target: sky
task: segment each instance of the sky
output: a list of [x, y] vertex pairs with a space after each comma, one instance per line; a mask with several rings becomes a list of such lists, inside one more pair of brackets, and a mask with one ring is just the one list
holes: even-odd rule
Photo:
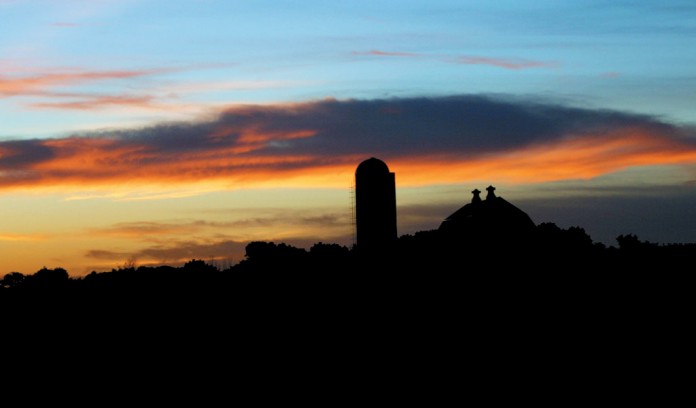
[[437, 228], [443, 219], [471, 200], [471, 190], [495, 185], [497, 194], [528, 213], [535, 223], [552, 222], [563, 228], [580, 225], [596, 241], [615, 246], [618, 234], [636, 234], [640, 239], [661, 243], [696, 243], [696, 4], [692, 0], [626, 1], [335, 0], [331, 1], [295, 0], [0, 0], [0, 274], [63, 267], [74, 277], [131, 264], [176, 266], [197, 258], [224, 268], [243, 260], [245, 244], [255, 240], [281, 242], [305, 248], [319, 242], [353, 245], [352, 195], [355, 169], [362, 160], [378, 156], [396, 174], [398, 235]]

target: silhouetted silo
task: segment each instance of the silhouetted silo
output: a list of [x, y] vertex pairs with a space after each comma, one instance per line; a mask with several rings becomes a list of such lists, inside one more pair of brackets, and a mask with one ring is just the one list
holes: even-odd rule
[[395, 175], [383, 161], [373, 157], [360, 163], [356, 170], [355, 179], [356, 225], [357, 244], [358, 248], [365, 250], [375, 249], [394, 242], [397, 238], [396, 211]]

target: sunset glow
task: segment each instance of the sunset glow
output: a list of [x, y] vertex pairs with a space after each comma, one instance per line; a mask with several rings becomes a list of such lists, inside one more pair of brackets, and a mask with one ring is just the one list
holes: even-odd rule
[[535, 222], [555, 222], [562, 226], [583, 225], [591, 236], [611, 246], [618, 234], [633, 233], [656, 242], [696, 242], [696, 97], [692, 86], [696, 5], [681, 0], [651, 1], [631, 5], [549, 1], [488, 3], [473, 1], [336, 2], [206, 1], [170, 3], [105, 0], [85, 3], [44, 0], [0, 1], [0, 187], [0, 276], [13, 271], [32, 273], [43, 267], [65, 267], [73, 277], [134, 262], [141, 265], [179, 265], [195, 257], [228, 265], [243, 259], [246, 243], [256, 240], [284, 242], [306, 248], [319, 241], [353, 245], [352, 190], [356, 165], [371, 156], [384, 160], [396, 176], [399, 235], [437, 227], [443, 218], [470, 200], [470, 190], [495, 185], [502, 196], [529, 211]]
[[[248, 128], [221, 126], [209, 133], [200, 135], [200, 142], [194, 149], [180, 149], [151, 142], [148, 138], [133, 141], [123, 137], [75, 137], [30, 141], [25, 146], [12, 142], [0, 145], [0, 160], [19, 161], [22, 155], [40, 156], [23, 164], [6, 168], [0, 180], [0, 189], [60, 189], [70, 191], [89, 189], [103, 190], [125, 183], [136, 189], [138, 185], [177, 187], [211, 183], [228, 189], [263, 187], [303, 187], [340, 188], [347, 184], [361, 155], [335, 153], [331, 155], [296, 154], [295, 142], [305, 139], [322, 137], [319, 130], [276, 130], [270, 133], [253, 125]], [[439, 153], [423, 154], [408, 152], [393, 154], [390, 162], [399, 172], [399, 184], [406, 187], [425, 185], [432, 182], [456, 184], [474, 180], [485, 174], [488, 178], [504, 182], [533, 183], [573, 179], [590, 179], [634, 166], [683, 165], [696, 163], [696, 145], [662, 134], [657, 130], [637, 128], [618, 128], [601, 134], [566, 135], [552, 142], [536, 142], [509, 149], [489, 151], [473, 154], [463, 151], [458, 153], [449, 148]]]

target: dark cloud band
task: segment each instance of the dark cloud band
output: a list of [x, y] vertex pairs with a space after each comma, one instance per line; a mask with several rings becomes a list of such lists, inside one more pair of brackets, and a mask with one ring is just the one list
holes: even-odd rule
[[420, 157], [444, 156], [458, 160], [478, 158], [485, 154], [513, 151], [535, 145], [592, 136], [593, 143], [602, 143], [602, 135], [626, 129], [637, 129], [657, 136], [669, 144], [677, 143], [690, 150], [695, 148], [695, 140], [683, 137], [686, 130], [651, 117], [605, 110], [579, 108], [527, 100], [475, 95], [367, 100], [325, 100], [295, 104], [236, 106], [221, 113], [216, 119], [190, 123], [170, 123], [138, 129], [85, 134], [62, 139], [38, 140], [20, 140], [0, 142], [0, 187], [46, 181], [51, 183], [90, 182], [98, 183], [125, 177], [131, 180], [200, 179], [234, 176], [243, 177], [245, 173], [264, 172], [310, 171], [328, 165], [354, 165], [356, 157], [378, 156], [386, 160], [416, 160]]

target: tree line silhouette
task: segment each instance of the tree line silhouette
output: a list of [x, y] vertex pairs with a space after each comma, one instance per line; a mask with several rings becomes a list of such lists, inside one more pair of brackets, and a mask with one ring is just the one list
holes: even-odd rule
[[180, 267], [162, 266], [137, 266], [131, 261], [121, 267], [102, 272], [94, 271], [83, 277], [70, 277], [68, 271], [60, 267], [50, 269], [45, 267], [31, 275], [15, 272], [7, 273], [0, 281], [0, 293], [115, 293], [172, 294], [176, 293], [199, 294], [248, 290], [273, 290], [284, 294], [291, 288], [298, 293], [324, 288], [343, 291], [364, 290], [368, 287], [394, 288], [415, 285], [424, 290], [431, 283], [489, 279], [496, 274], [524, 276], [541, 273], [567, 277], [582, 274], [601, 274], [606, 280], [633, 271], [663, 272], [681, 269], [696, 257], [696, 244], [658, 244], [641, 240], [634, 234], [618, 235], [616, 247], [594, 242], [582, 227], [561, 228], [553, 223], [541, 223], [532, 234], [506, 239], [505, 235], [493, 232], [484, 236], [450, 236], [439, 230], [429, 230], [401, 236], [393, 242], [369, 252], [332, 243], [317, 242], [308, 250], [281, 243], [254, 241], [246, 246], [244, 260], [225, 269], [198, 259], [193, 259]]
[[[460, 379], [444, 367], [471, 370], [489, 383], [501, 372], [521, 378], [530, 375], [529, 367], [539, 367], [567, 385], [569, 377], [556, 367], [567, 366], [572, 370], [586, 365], [602, 376], [602, 362], [644, 368], [646, 350], [659, 350], [661, 361], [677, 339], [690, 339], [686, 332], [693, 287], [683, 276], [684, 261], [696, 259], [696, 244], [654, 244], [630, 234], [617, 237], [617, 247], [595, 243], [582, 227], [562, 228], [547, 222], [536, 226], [533, 235], [511, 239], [490, 233], [485, 236], [449, 236], [436, 229], [403, 236], [374, 252], [319, 241], [307, 250], [282, 243], [257, 241], [247, 244], [244, 258], [237, 264], [223, 269], [197, 258], [178, 266], [138, 266], [130, 261], [112, 270], [72, 278], [64, 268], [43, 268], [32, 275], [10, 272], [0, 282], [3, 327], [11, 338], [8, 359], [21, 354], [17, 334], [40, 329], [42, 343], [50, 339], [52, 347], [41, 347], [45, 354], [65, 356], [72, 364], [78, 355], [103, 365], [113, 359], [129, 361], [137, 371], [143, 369], [133, 359], [159, 362], [168, 371], [179, 365], [189, 370], [191, 362], [220, 364], [245, 375], [283, 368], [306, 380], [296, 367], [316, 367], [318, 375], [336, 383], [331, 367], [344, 371], [348, 366], [379, 385], [385, 378], [415, 380], [414, 387], [422, 387], [425, 377], [456, 391], [461, 385], [447, 385]], [[80, 351], [82, 345], [99, 345], [102, 352]], [[66, 347], [54, 347], [64, 338], [75, 339]], [[664, 341], [655, 348], [654, 338]]]

